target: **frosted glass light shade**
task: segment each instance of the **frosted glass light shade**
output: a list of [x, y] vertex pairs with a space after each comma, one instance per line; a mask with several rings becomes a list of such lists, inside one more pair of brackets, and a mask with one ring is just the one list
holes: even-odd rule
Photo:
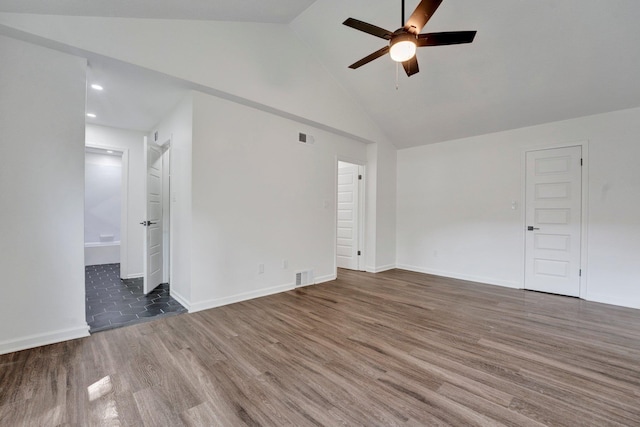
[[390, 53], [391, 59], [397, 62], [404, 62], [414, 57], [416, 53], [416, 45], [414, 41], [408, 40], [402, 40], [404, 41], [399, 41], [391, 45], [390, 49]]

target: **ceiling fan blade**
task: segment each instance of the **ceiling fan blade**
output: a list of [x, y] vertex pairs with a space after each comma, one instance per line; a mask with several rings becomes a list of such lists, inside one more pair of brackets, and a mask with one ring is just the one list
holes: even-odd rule
[[415, 55], [414, 57], [409, 60], [402, 63], [403, 66], [408, 77], [409, 77], [419, 72], [419, 68], [417, 58]]
[[356, 69], [382, 56], [388, 53], [390, 48], [389, 46], [385, 46], [385, 47], [375, 52], [360, 60], [349, 66], [349, 68], [354, 69]]
[[455, 32], [443, 32], [419, 34], [417, 40], [417, 46], [421, 47], [424, 46], [433, 46], [448, 45], [470, 43], [474, 40], [477, 31], [457, 31]]
[[390, 40], [393, 34], [393, 33], [389, 31], [371, 24], [351, 18], [349, 18], [342, 23], [345, 25], [363, 32], [382, 38], [386, 40]]
[[405, 30], [413, 34], [419, 34], [441, 3], [443, 0], [422, 0], [404, 25]]

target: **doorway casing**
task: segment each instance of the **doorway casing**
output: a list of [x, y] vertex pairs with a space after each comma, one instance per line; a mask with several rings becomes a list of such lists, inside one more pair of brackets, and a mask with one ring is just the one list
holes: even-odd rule
[[104, 151], [112, 151], [115, 153], [121, 153], [122, 164], [121, 187], [120, 236], [120, 277], [124, 279], [130, 278], [128, 262], [128, 205], [129, 169], [129, 150], [125, 148], [99, 144], [87, 143], [84, 148], [94, 149]]

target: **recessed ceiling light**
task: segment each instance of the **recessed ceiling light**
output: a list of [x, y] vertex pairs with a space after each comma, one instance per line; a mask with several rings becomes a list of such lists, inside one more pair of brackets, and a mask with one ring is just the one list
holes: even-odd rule
[[103, 87], [97, 84], [92, 84], [91, 87], [92, 88], [96, 90], [101, 91], [103, 90]]
[[87, 113], [86, 115], [91, 118], [96, 118], [96, 115], [92, 113]]
[[107, 150], [107, 153], [112, 154], [113, 154], [113, 151], [111, 150]]

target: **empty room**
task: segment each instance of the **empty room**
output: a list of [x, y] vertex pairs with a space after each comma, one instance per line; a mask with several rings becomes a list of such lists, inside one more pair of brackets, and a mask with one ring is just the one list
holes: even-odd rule
[[329, 425], [640, 426], [640, 172], [640, 49], [640, 4], [635, 0], [596, 1], [508, 0], [245, 0], [130, 0], [0, 0], [0, 268], [2, 272], [0, 323], [0, 426], [106, 425], [229, 426]]

